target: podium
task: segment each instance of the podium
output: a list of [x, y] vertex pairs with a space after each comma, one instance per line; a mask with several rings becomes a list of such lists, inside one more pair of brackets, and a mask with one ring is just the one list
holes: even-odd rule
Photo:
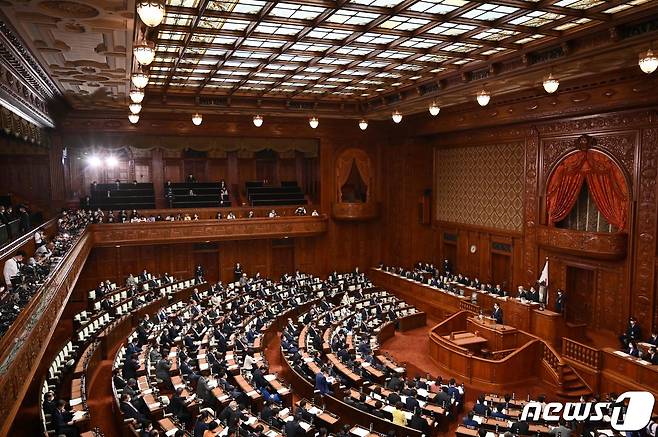
[[478, 332], [479, 336], [487, 339], [487, 344], [492, 352], [502, 350], [515, 348], [520, 345], [517, 344], [517, 339], [519, 332], [516, 328], [506, 325], [496, 324], [494, 319], [490, 317], [469, 317], [467, 320], [467, 330], [471, 332]]

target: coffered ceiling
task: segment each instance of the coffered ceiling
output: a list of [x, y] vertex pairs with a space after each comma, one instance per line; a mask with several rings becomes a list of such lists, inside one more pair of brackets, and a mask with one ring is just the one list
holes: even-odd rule
[[129, 79], [133, 33], [134, 1], [124, 0], [0, 0], [0, 9], [22, 38], [23, 42], [46, 70], [73, 106], [85, 108], [110, 108], [124, 105]]
[[[638, 47], [644, 47], [658, 27], [658, 2], [647, 0], [475, 0], [322, 0], [274, 2], [259, 0], [166, 0], [166, 18], [156, 29], [147, 29], [134, 21], [134, 0], [0, 0], [0, 7], [76, 109], [126, 108], [129, 75], [135, 65], [131, 52], [133, 43], [143, 34], [156, 45], [156, 58], [149, 68], [150, 78], [143, 110], [160, 111], [204, 107], [217, 112], [242, 113], [262, 108], [262, 112], [306, 114], [311, 111], [337, 116], [380, 115], [397, 106], [418, 110], [427, 99], [438, 97], [452, 104], [474, 96], [465, 86], [498, 88], [508, 92], [533, 85], [558, 64], [563, 78], [570, 79], [636, 63]], [[617, 63], [609, 54], [617, 49]]]

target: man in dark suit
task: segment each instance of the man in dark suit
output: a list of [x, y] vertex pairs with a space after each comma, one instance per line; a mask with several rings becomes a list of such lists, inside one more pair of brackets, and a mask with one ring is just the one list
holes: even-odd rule
[[171, 399], [170, 403], [167, 408], [167, 411], [177, 417], [179, 421], [183, 423], [187, 427], [191, 422], [192, 417], [188, 409], [186, 400], [183, 396], [184, 387], [179, 387], [176, 391], [174, 395]]
[[534, 287], [531, 287], [530, 291], [527, 294], [527, 299], [533, 302], [539, 302], [539, 295], [537, 291], [536, 291]]
[[629, 321], [629, 324], [624, 334], [622, 334], [619, 338], [621, 344], [623, 349], [627, 349], [630, 342], [633, 341], [641, 341], [641, 330], [635, 319], [632, 317]]
[[55, 400], [54, 393], [53, 391], [49, 391], [45, 393], [42, 407], [45, 414], [51, 415], [51, 416], [55, 414], [55, 410], [58, 408], [58, 404]]
[[315, 382], [315, 390], [319, 392], [320, 395], [323, 395], [330, 394], [330, 391], [328, 383], [326, 377], [323, 372], [319, 371], [316, 375]]
[[396, 391], [391, 391], [387, 397], [387, 402], [391, 405], [395, 405], [400, 402], [401, 402], [401, 398], [398, 393], [394, 392]]
[[268, 387], [269, 384], [265, 378], [261, 369], [257, 367], [255, 367], [252, 373], [252, 382], [255, 387], [259, 388], [264, 387]]
[[651, 335], [651, 337], [645, 342], [647, 343], [654, 346], [658, 346], [658, 333], [653, 332]]
[[519, 420], [518, 422], [513, 423], [510, 429], [511, 433], [515, 435], [528, 435], [529, 433], [529, 423], [523, 420]]
[[503, 324], [503, 312], [498, 303], [496, 303], [498, 302], [494, 303], [494, 306], [491, 317], [495, 320], [497, 324]]
[[55, 429], [56, 435], [64, 435], [67, 437], [79, 437], [80, 432], [73, 422], [73, 414], [65, 410], [66, 405], [66, 401], [60, 400], [57, 407], [52, 414], [52, 419]]
[[469, 428], [475, 428], [479, 427], [479, 423], [478, 422], [474, 420], [474, 412], [472, 411], [468, 413], [467, 417], [464, 418], [463, 422], [464, 426], [468, 427]]
[[284, 428], [286, 437], [302, 437], [306, 434], [304, 430], [296, 419], [294, 419], [287, 422], [286, 423]]
[[240, 280], [242, 276], [243, 272], [242, 268], [239, 262], [235, 264], [234, 271], [234, 281], [236, 282]]
[[442, 386], [440, 391], [437, 395], [435, 399], [435, 402], [439, 405], [444, 406], [442, 407], [447, 407], [451, 405], [451, 397], [448, 392], [448, 387], [444, 386]]
[[417, 408], [421, 408], [420, 407], [419, 401], [415, 398], [416, 394], [416, 392], [414, 389], [412, 394], [406, 397], [405, 405], [407, 410], [409, 411], [413, 411]]
[[430, 429], [426, 419], [422, 417], [420, 413], [420, 408], [414, 410], [414, 412], [411, 418], [407, 424], [408, 427], [418, 430], [424, 435], [430, 435]]
[[498, 405], [496, 408], [496, 409], [491, 415], [491, 417], [505, 420], [509, 420], [509, 416], [502, 411], [502, 406]]
[[650, 352], [646, 355], [645, 359], [654, 365], [658, 365], [658, 352], [656, 347], [651, 347]]
[[557, 295], [555, 301], [555, 311], [561, 314], [564, 314], [565, 308], [565, 303], [566, 298], [564, 294], [563, 290], [559, 289], [557, 291]]
[[480, 395], [477, 400], [473, 408], [473, 412], [478, 415], [482, 416], [486, 416], [491, 414], [491, 410], [486, 404], [484, 395]]
[[239, 424], [241, 414], [238, 408], [238, 403], [235, 401], [231, 401], [227, 407], [222, 411], [218, 417], [218, 419], [226, 423], [229, 428], [236, 428]]
[[130, 395], [126, 394], [122, 394], [120, 404], [120, 408], [126, 419], [133, 419], [140, 424], [143, 425], [149, 422], [143, 414], [131, 403], [131, 399]]

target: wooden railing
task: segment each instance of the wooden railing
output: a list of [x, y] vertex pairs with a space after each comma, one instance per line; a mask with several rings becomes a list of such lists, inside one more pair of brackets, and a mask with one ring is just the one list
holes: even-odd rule
[[192, 221], [169, 221], [126, 223], [107, 223], [90, 225], [89, 230], [93, 235], [95, 245], [99, 246], [118, 245], [133, 245], [211, 241], [271, 238], [306, 237], [327, 233], [328, 219], [326, 215], [315, 216], [300, 216], [279, 217], [272, 219], [264, 217], [229, 220], [219, 220], [207, 219]]
[[563, 357], [567, 358], [594, 370], [599, 370], [601, 367], [601, 351], [568, 338], [562, 338], [562, 353]]
[[480, 310], [480, 308], [478, 305], [468, 301], [461, 301], [460, 300], [459, 305], [460, 310], [468, 311], [471, 312], [475, 314], [479, 314]]
[[554, 378], [556, 383], [561, 387], [563, 383], [563, 368], [565, 365], [558, 353], [546, 342], [542, 341], [543, 348], [542, 353], [542, 361], [550, 372]]
[[47, 279], [13, 323], [11, 327], [0, 340], [0, 409], [3, 413], [0, 417], [0, 436], [8, 435], [9, 429], [37, 369], [85, 262], [92, 246], [91, 234], [85, 231], [69, 250], [60, 263]]
[[15, 254], [15, 252], [22, 249], [30, 256], [33, 254], [36, 249], [34, 239], [34, 235], [37, 230], [41, 231], [50, 238], [54, 235], [57, 229], [57, 217], [49, 220], [18, 238], [8, 243], [0, 248], [0, 263], [4, 266], [4, 262]]

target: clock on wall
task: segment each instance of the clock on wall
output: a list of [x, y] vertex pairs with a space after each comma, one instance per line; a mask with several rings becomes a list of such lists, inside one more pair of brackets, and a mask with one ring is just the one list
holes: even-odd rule
[[470, 251], [471, 253], [475, 253], [477, 250], [477, 246], [474, 244], [470, 246]]

